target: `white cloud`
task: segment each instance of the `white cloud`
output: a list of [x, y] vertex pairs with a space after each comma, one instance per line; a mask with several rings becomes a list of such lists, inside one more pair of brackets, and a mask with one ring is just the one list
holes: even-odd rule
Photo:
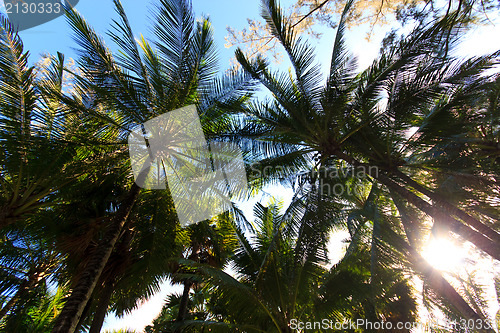
[[113, 313], [109, 314], [106, 318], [103, 326], [103, 330], [110, 330], [108, 331], [123, 329], [133, 330], [137, 332], [142, 332], [146, 326], [152, 324], [153, 321], [160, 313], [167, 296], [174, 293], [181, 293], [183, 287], [180, 285], [172, 285], [168, 279], [161, 284], [161, 290], [149, 299], [142, 302], [137, 309], [126, 315], [120, 318]]

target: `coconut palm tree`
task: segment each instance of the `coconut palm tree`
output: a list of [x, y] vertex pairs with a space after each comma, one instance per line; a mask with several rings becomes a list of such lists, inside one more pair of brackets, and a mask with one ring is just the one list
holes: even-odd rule
[[171, 199], [166, 193], [150, 191], [149, 193], [143, 193], [140, 204], [133, 211], [105, 267], [102, 275], [92, 297], [92, 306], [87, 314], [88, 322], [91, 318], [89, 332], [99, 332], [106, 316], [109, 311], [114, 311], [120, 315], [137, 307], [141, 299], [148, 298], [159, 291], [161, 282], [177, 269], [174, 259], [182, 255], [185, 245], [185, 231], [180, 228], [175, 210], [158, 209], [155, 205], [161, 204], [166, 207], [173, 206]]
[[[339, 209], [338, 203], [310, 194], [303, 196], [297, 196], [282, 215], [278, 204], [272, 204], [267, 207], [257, 203], [254, 209], [254, 233], [245, 233], [236, 228], [240, 246], [232, 258], [234, 277], [227, 273], [209, 266], [191, 263], [212, 289], [209, 312], [205, 319], [193, 318], [183, 324], [184, 331], [207, 329], [217, 332], [241, 331], [252, 332], [293, 332], [293, 320], [304, 322], [320, 322], [324, 319], [336, 323], [361, 318], [391, 321], [414, 321], [417, 307], [412, 289], [396, 265], [392, 265], [380, 255], [376, 271], [372, 260], [375, 245], [361, 240], [340, 263], [329, 269], [326, 245], [332, 228], [338, 228], [344, 221], [347, 212]], [[154, 328], [161, 332], [165, 327], [159, 326], [165, 321], [158, 321]], [[315, 331], [330, 331], [327, 326]], [[380, 243], [377, 248], [383, 248]]]
[[[144, 191], [129, 217], [80, 320], [80, 327], [100, 327], [107, 312], [113, 310], [120, 314], [136, 307], [140, 299], [149, 297], [158, 290], [161, 282], [169, 272], [173, 272], [175, 268], [170, 259], [179, 257], [183, 249], [183, 242], [182, 232], [169, 194], [164, 191]], [[58, 193], [61, 203], [51, 211], [49, 216], [41, 223], [47, 231], [43, 235], [52, 240], [58, 252], [64, 257], [65, 269], [58, 273], [58, 281], [65, 282], [71, 287], [78, 283], [80, 276], [97, 245], [100, 237], [106, 230], [106, 226], [113, 217], [110, 207], [118, 203], [127, 189], [122, 184], [128, 184], [127, 173], [108, 174], [105, 178], [101, 176], [109, 170], [109, 166], [103, 167], [96, 166], [90, 169], [75, 182], [62, 188]]]
[[[216, 267], [223, 267], [236, 242], [232, 232], [233, 219], [227, 214], [211, 221], [203, 221], [197, 224], [181, 229], [177, 221], [175, 211], [171, 210], [171, 219], [165, 219], [163, 214], [158, 214], [151, 220], [142, 220], [139, 216], [150, 214], [157, 211], [145, 202], [141, 207], [141, 213], [137, 212], [130, 219], [134, 223], [133, 231], [129, 229], [125, 232], [107, 264], [100, 280], [102, 281], [93, 293], [94, 306], [90, 308], [87, 317], [92, 319], [89, 332], [99, 332], [106, 314], [109, 310], [113, 310], [119, 315], [136, 308], [139, 301], [150, 296], [159, 291], [160, 283], [168, 277], [173, 283], [181, 283], [185, 287], [180, 299], [175, 317], [175, 322], [182, 322], [188, 314], [190, 293], [192, 289], [197, 290], [202, 288], [197, 281], [186, 277], [186, 270], [182, 264], [184, 258]], [[143, 200], [147, 198], [149, 202], [154, 202], [150, 197], [162, 194], [151, 192], [149, 196], [144, 196]]]
[[195, 225], [192, 225], [185, 229], [185, 236], [189, 243], [185, 248], [183, 256], [177, 258], [178, 268], [172, 276], [172, 283], [182, 283], [183, 289], [182, 294], [169, 296], [163, 308], [162, 314], [156, 319], [153, 326], [148, 329], [152, 331], [181, 332], [185, 322], [195, 320], [205, 320], [212, 317], [215, 312], [214, 308], [218, 306], [211, 303], [213, 289], [197, 276], [192, 274], [192, 268], [190, 263], [205, 265], [217, 270], [221, 270], [229, 264], [229, 259], [235, 250], [237, 243], [234, 227], [234, 219], [228, 214], [224, 214], [212, 221], [203, 221]]
[[[417, 249], [407, 243], [415, 240], [418, 231], [425, 227], [420, 218], [422, 212], [434, 219], [434, 224], [459, 235], [495, 259], [500, 259], [499, 234], [497, 229], [498, 212], [491, 200], [498, 187], [494, 170], [481, 168], [476, 155], [482, 152], [483, 164], [485, 158], [484, 149], [475, 144], [481, 125], [489, 133], [498, 133], [497, 120], [498, 111], [495, 102], [495, 80], [484, 72], [495, 64], [498, 53], [461, 61], [452, 58], [449, 52], [463, 29], [455, 24], [457, 17], [445, 17], [426, 26], [421, 26], [381, 53], [369, 68], [357, 75], [354, 60], [345, 49], [344, 34], [346, 17], [353, 2], [348, 1], [338, 27], [333, 49], [330, 69], [324, 86], [319, 68], [314, 62], [314, 51], [295, 31], [293, 26], [285, 20], [278, 4], [273, 0], [263, 0], [263, 15], [274, 35], [281, 43], [288, 55], [292, 68], [291, 73], [272, 72], [267, 61], [261, 56], [250, 62], [240, 49], [235, 55], [245, 71], [269, 90], [273, 98], [263, 103], [255, 103], [246, 114], [247, 120], [234, 137], [253, 141], [254, 169], [268, 171], [256, 173], [259, 182], [293, 178], [305, 170], [320, 172], [340, 167], [354, 168], [355, 173], [379, 183], [395, 203], [405, 222], [406, 238], [395, 247], [404, 251], [420, 271], [433, 272], [419, 255]], [[478, 316], [449, 285], [443, 283], [442, 277], [436, 276], [433, 286], [441, 293], [461, 304], [464, 316], [474, 318]], [[490, 96], [489, 108], [484, 110], [485, 103], [479, 100], [483, 90]], [[446, 193], [445, 180], [455, 186], [455, 191]], [[468, 187], [474, 181], [476, 186]]]
[[[265, 1], [263, 15], [288, 53], [295, 75], [273, 73], [264, 58], [260, 57], [251, 63], [241, 51], [237, 51], [237, 57], [244, 69], [257, 80], [267, 87], [274, 96], [274, 100], [254, 107], [249, 114], [255, 120], [254, 133], [267, 142], [278, 142], [282, 148], [278, 155], [284, 163], [299, 155], [315, 156], [321, 164], [332, 158], [341, 159], [356, 167], [362, 167], [380, 182], [427, 214], [444, 224], [496, 259], [500, 258], [498, 246], [499, 234], [494, 228], [494, 220], [477, 210], [463, 209], [457, 198], [448, 198], [439, 192], [436, 185], [440, 175], [449, 174], [455, 165], [448, 159], [448, 165], [437, 164], [446, 156], [438, 154], [449, 141], [461, 134], [467, 136], [464, 124], [473, 117], [458, 116], [460, 107], [466, 108], [477, 99], [477, 92], [490, 86], [491, 77], [481, 75], [495, 63], [497, 53], [461, 62], [451, 58], [443, 49], [454, 42], [448, 39], [458, 35], [461, 29], [450, 24], [451, 19], [445, 18], [427, 27], [420, 27], [387, 50], [365, 71], [356, 76], [354, 62], [344, 47], [345, 14], [340, 23], [332, 56], [331, 70], [324, 88], [320, 83], [322, 78], [318, 66], [314, 64], [313, 50], [295, 33], [293, 27], [283, 20], [280, 10], [275, 1]], [[493, 193], [495, 185], [478, 175], [480, 170], [464, 170], [460, 172], [488, 184], [486, 192]], [[430, 171], [436, 181], [432, 184], [419, 183], [418, 175]], [[473, 146], [457, 142], [457, 155]], [[432, 200], [433, 205], [408, 189], [409, 187]], [[408, 139], [410, 129], [418, 131]], [[445, 118], [448, 126], [439, 127]], [[349, 2], [344, 13], [349, 12]], [[479, 125], [476, 120], [472, 126]]]
[[[133, 128], [156, 116], [186, 105], [196, 104], [208, 140], [214, 140], [227, 126], [227, 110], [238, 109], [248, 96], [243, 75], [236, 75], [220, 80], [215, 79], [215, 54], [210, 23], [206, 19], [195, 23], [190, 1], [163, 0], [158, 4], [154, 33], [157, 40], [152, 44], [143, 37], [139, 42], [132, 33], [128, 20], [119, 1], [115, 1], [116, 9], [119, 17], [109, 35], [121, 50], [120, 56], [114, 56], [103, 41], [79, 14], [70, 8], [67, 13], [68, 20], [75, 33], [75, 38], [81, 49], [79, 64], [82, 74], [76, 76], [75, 93], [63, 94], [52, 91], [54, 97], [61, 101], [68, 112], [76, 114], [86, 126], [85, 130], [93, 133], [92, 141], [83, 144], [82, 152], [90, 163], [100, 164], [109, 169], [103, 177], [116, 172], [127, 175], [125, 181], [120, 184], [125, 187], [120, 196], [107, 211], [108, 220], [102, 235], [86, 261], [55, 325], [54, 332], [73, 332], [103, 272], [122, 231], [134, 212], [135, 207], [142, 203], [141, 197], [144, 193], [131, 179], [125, 140]], [[157, 210], [171, 210], [172, 206], [158, 205]]]
[[[326, 262], [322, 242], [311, 242], [312, 226], [295, 224], [293, 229], [290, 224], [285, 227], [285, 220], [278, 212], [279, 208], [276, 204], [268, 207], [257, 204], [255, 210], [256, 219], [255, 224], [256, 232], [254, 240], [248, 239], [240, 229], [235, 230], [239, 241], [239, 247], [232, 258], [238, 279], [219, 269], [191, 261], [190, 266], [198, 272], [192, 276], [200, 278], [211, 287], [211, 299], [208, 303], [217, 305], [213, 311], [220, 310], [202, 319], [192, 318], [183, 322], [182, 331], [199, 330], [203, 328], [215, 331], [236, 331], [241, 330], [249, 332], [286, 332], [291, 331], [288, 325], [289, 320], [300, 312], [303, 316], [315, 316], [312, 310], [315, 293], [310, 291], [318, 284], [321, 273], [325, 271], [319, 264]], [[316, 249], [309, 247], [315, 243]], [[291, 214], [292, 209], [287, 213]]]
[[[167, 333], [175, 332], [176, 325], [176, 321], [179, 312], [182, 294], [174, 294], [168, 296], [159, 316], [154, 320], [153, 325], [146, 326], [145, 332], [150, 333], [163, 332]], [[211, 289], [206, 287], [195, 288], [193, 292], [189, 295], [188, 306], [187, 304], [188, 310], [184, 319], [189, 321], [196, 320], [206, 320], [207, 318], [211, 318], [213, 313], [216, 313], [215, 309], [212, 309], [211, 298]], [[196, 332], [196, 329], [192, 329], [191, 332]], [[183, 332], [190, 332], [190, 330], [188, 329]]]
[[78, 125], [73, 115], [66, 115], [63, 120], [59, 116], [58, 103], [46, 97], [43, 91], [48, 84], [56, 91], [63, 91], [65, 82], [63, 77], [64, 57], [60, 54], [52, 59], [50, 66], [29, 66], [29, 52], [24, 50], [23, 44], [19, 36], [8, 20], [2, 18], [0, 25], [0, 69], [2, 73], [0, 88], [0, 139], [1, 143], [0, 154], [0, 229], [18, 221], [22, 221], [25, 217], [47, 207], [53, 206], [58, 189], [75, 179], [82, 171], [79, 162], [74, 153], [74, 147], [71, 143], [73, 134]]
[[[265, 207], [257, 203], [255, 211], [254, 233], [244, 233], [236, 229], [240, 245], [232, 260], [235, 272], [232, 276], [221, 270], [191, 262], [191, 266], [198, 272], [211, 288], [205, 319], [193, 316], [180, 327], [186, 332], [207, 329], [217, 332], [226, 332], [239, 330], [253, 332], [288, 332], [293, 330], [294, 319], [301, 322], [321, 322], [325, 319], [332, 323], [356, 322], [360, 319], [375, 322], [397, 323], [402, 322], [415, 322], [417, 317], [417, 292], [407, 274], [409, 268], [418, 273], [422, 280], [437, 292], [425, 297], [434, 298], [450, 314], [481, 319], [482, 311], [478, 315], [464, 299], [443, 277], [440, 272], [430, 266], [405, 239], [404, 227], [390, 210], [391, 200], [389, 193], [382, 193], [378, 186], [366, 183], [361, 187], [354, 175], [347, 175], [345, 179], [324, 178], [325, 183], [349, 184], [353, 187], [343, 197], [320, 194], [309, 188], [301, 188], [284, 214], [279, 214], [277, 205]], [[331, 229], [347, 227], [351, 234], [351, 240], [345, 254], [338, 263], [329, 268], [326, 246]], [[170, 329], [168, 318], [172, 304], [168, 304], [164, 309], [166, 318], [162, 317], [155, 324], [152, 332]], [[315, 329], [329, 331], [329, 326]], [[305, 182], [303, 187], [317, 185]]]

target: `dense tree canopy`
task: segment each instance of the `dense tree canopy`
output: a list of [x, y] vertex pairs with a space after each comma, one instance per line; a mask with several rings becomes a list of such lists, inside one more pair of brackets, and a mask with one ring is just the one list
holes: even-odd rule
[[[120, 50], [114, 54], [81, 15], [72, 8], [66, 14], [80, 52], [76, 63], [70, 65], [62, 54], [47, 57], [45, 62], [31, 65], [21, 39], [6, 19], [0, 25], [0, 331], [7, 332], [100, 332], [106, 313], [126, 313], [157, 292], [165, 278], [182, 286], [182, 294], [169, 296], [162, 312], [146, 332], [293, 332], [295, 322], [344, 322], [360, 320], [391, 323], [423, 322], [418, 309], [424, 307], [450, 321], [473, 320], [473, 329], [446, 327], [445, 331], [494, 331], [496, 318], [490, 316], [486, 298], [500, 295], [497, 270], [497, 295], [488, 294], [472, 276], [452, 276], [427, 261], [422, 252], [430, 236], [469, 244], [475, 254], [497, 266], [500, 259], [500, 156], [500, 78], [498, 71], [500, 52], [469, 59], [454, 59], [452, 51], [478, 3], [451, 5], [446, 12], [427, 16], [408, 34], [391, 40], [369, 68], [360, 72], [345, 45], [345, 31], [350, 19], [364, 4], [347, 1], [338, 20], [329, 73], [322, 73], [301, 26], [274, 0], [262, 0], [263, 15], [269, 34], [282, 45], [292, 65], [287, 73], [274, 69], [266, 54], [247, 55], [239, 48], [235, 55], [242, 69], [217, 78], [216, 50], [209, 20], [196, 20], [190, 0], [159, 0], [155, 8], [154, 39], [136, 38], [119, 0], [114, 0], [117, 18], [108, 34]], [[242, 148], [251, 196], [275, 183], [294, 193], [290, 203], [275, 200], [254, 204], [254, 219], [247, 219], [237, 204], [217, 217], [181, 228], [169, 190], [143, 190], [134, 182], [127, 147], [127, 136], [135, 127], [157, 116], [187, 105], [196, 105], [206, 139], [210, 142], [232, 142]], [[335, 263], [327, 245], [334, 232], [347, 231], [346, 249]], [[326, 2], [299, 1], [296, 8], [309, 8], [316, 15], [328, 16]], [[262, 87], [270, 93], [263, 100], [252, 97], [254, 91]], [[368, 327], [358, 327], [362, 331], [375, 331]]]

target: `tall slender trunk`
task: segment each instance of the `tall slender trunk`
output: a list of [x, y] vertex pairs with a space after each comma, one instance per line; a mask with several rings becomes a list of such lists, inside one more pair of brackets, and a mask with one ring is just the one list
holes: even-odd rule
[[[389, 229], [385, 229], [384, 232], [390, 234], [390, 239], [394, 241], [396, 247], [406, 252], [408, 258], [414, 268], [426, 277], [426, 281], [435, 293], [445, 299], [466, 319], [472, 319], [476, 322], [486, 320], [480, 314], [476, 313], [462, 297], [447, 281], [442, 275], [441, 272], [433, 268], [416, 250], [393, 231]], [[483, 332], [494, 333], [495, 331], [491, 329], [487, 330], [483, 330]]]
[[189, 281], [190, 280], [185, 280], [184, 283], [184, 287], [182, 296], [180, 301], [178, 314], [177, 319], [178, 322], [181, 322], [185, 320], [188, 308], [189, 299], [189, 295], [192, 285], [193, 287], [193, 282]]
[[[85, 307], [91, 296], [116, 243], [125, 223], [140, 192], [140, 187], [134, 183], [131, 188], [126, 198], [121, 204], [107, 231], [92, 255], [81, 276], [71, 294], [66, 301], [63, 309], [56, 320], [52, 333], [72, 333], [74, 332]], [[149, 169], [144, 174], [146, 177]]]
[[[103, 287], [102, 291], [99, 295], [99, 301], [97, 305], [96, 311], [90, 327], [89, 333], [99, 333], [101, 329], [109, 307], [110, 300], [114, 290], [116, 278], [117, 274], [115, 276], [107, 278], [107, 280], [103, 282]], [[120, 238], [119, 242], [114, 250], [113, 254], [117, 254], [121, 255], [126, 252], [129, 251], [132, 239], [133, 239], [133, 234], [129, 227], [131, 222], [129, 219], [124, 226], [124, 231]], [[109, 262], [105, 269], [108, 270], [110, 269], [109, 264], [113, 264]], [[121, 272], [116, 273], [121, 275]]]
[[[182, 296], [179, 305], [179, 310], [176, 322], [179, 323], [183, 322], [186, 318], [187, 312], [188, 311], [189, 295], [191, 289], [194, 283], [187, 278], [184, 282], [184, 287]], [[192, 245], [191, 253], [187, 259], [199, 262], [200, 244], [194, 241]], [[176, 328], [175, 333], [181, 332], [180, 328]]]
[[[486, 319], [474, 311], [470, 306], [462, 297], [447, 281], [438, 270], [434, 269], [416, 250], [412, 249], [409, 255], [413, 258], [412, 262], [417, 270], [421, 272], [427, 279], [426, 281], [433, 290], [439, 295], [445, 299], [466, 319], [472, 319], [476, 322], [480, 321], [484, 322]], [[493, 333], [495, 331], [491, 329], [485, 331]]]
[[500, 261], [500, 244], [488, 238], [482, 234], [474, 230], [440, 210], [430, 204], [410, 191], [383, 175], [379, 175], [378, 180], [410, 203], [414, 205], [426, 214], [443, 223], [449, 226], [451, 231], [463, 237], [494, 258]]
[[[410, 261], [416, 270], [420, 272], [427, 278], [427, 282], [432, 289], [440, 296], [448, 301], [462, 315], [467, 319], [478, 320], [482, 322], [485, 320], [480, 313], [475, 312], [463, 298], [447, 281], [442, 275], [441, 272], [433, 268], [412, 245], [407, 243], [391, 230], [384, 229], [384, 231], [392, 234], [390, 238], [396, 241], [396, 246], [406, 252]], [[408, 231], [412, 231], [411, 225], [413, 225], [415, 221], [410, 220], [410, 225], [404, 230], [408, 238]], [[493, 330], [482, 330], [485, 332], [493, 333]], [[398, 207], [398, 211], [402, 214], [400, 207]]]
[[99, 300], [95, 314], [90, 328], [89, 333], [100, 333], [107, 312], [111, 297], [113, 293], [114, 289], [114, 283], [110, 282], [105, 283], [103, 291], [99, 295]]
[[82, 314], [78, 323], [76, 327], [75, 332], [79, 332], [84, 321], [89, 312], [93, 301], [93, 297], [91, 297], [87, 303]]
[[460, 209], [449, 202], [439, 194], [420, 184], [402, 172], [398, 170], [393, 173], [408, 185], [412, 187], [423, 194], [463, 221], [488, 237], [494, 241], [500, 243], [500, 234], [470, 215], [466, 212]]
[[[495, 259], [500, 261], [500, 244], [487, 237], [481, 233], [473, 229], [452, 217], [451, 215], [439, 208], [435, 207], [407, 189], [397, 183], [387, 176], [379, 173], [374, 174], [369, 166], [366, 171], [371, 176], [399, 195], [404, 199], [428, 215], [450, 227], [451, 231], [461, 236], [475, 245], [480, 249], [487, 253]], [[337, 151], [335, 155], [354, 166], [364, 166], [364, 164], [344, 153]]]
[[174, 332], [177, 333], [183, 332], [180, 326], [185, 319], [186, 319], [187, 311], [188, 311], [189, 295], [192, 285], [193, 287], [193, 282], [192, 282], [187, 279], [184, 282], [184, 287], [182, 296], [179, 305], [179, 310], [177, 318], [175, 322], [176, 326]]

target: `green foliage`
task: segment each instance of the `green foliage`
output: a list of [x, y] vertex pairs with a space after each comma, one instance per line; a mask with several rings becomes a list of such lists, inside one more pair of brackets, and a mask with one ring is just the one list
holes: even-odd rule
[[[190, 1], [161, 1], [156, 9], [155, 41], [136, 40], [120, 2], [114, 1], [118, 15], [109, 34], [121, 51], [114, 56], [105, 45], [102, 39], [76, 10], [69, 10], [66, 14], [80, 52], [77, 70], [71, 72], [73, 79], [71, 89], [65, 89], [64, 77], [71, 70], [65, 67], [63, 55], [51, 58], [38, 77], [34, 75], [35, 67], [28, 67], [28, 53], [23, 51], [22, 42], [7, 21], [3, 22], [0, 64], [3, 72], [0, 90], [2, 138], [2, 151], [0, 217], [2, 232], [7, 232], [6, 225], [17, 223], [16, 228], [32, 223], [63, 262], [64, 269], [42, 272], [62, 283], [76, 284], [124, 200], [132, 182], [126, 143], [126, 138], [131, 129], [153, 117], [185, 105], [196, 104], [209, 140], [218, 140], [223, 129], [232, 123], [227, 111], [238, 111], [251, 94], [243, 75], [236, 74], [220, 79], [216, 77], [216, 61], [212, 27], [206, 18], [196, 23]], [[168, 191], [143, 191], [137, 200], [112, 254], [100, 277], [81, 324], [88, 327], [99, 302], [112, 304], [111, 309], [121, 313], [136, 308], [138, 300], [156, 293], [161, 281], [178, 268], [171, 259], [181, 256], [185, 245], [189, 246], [190, 236], [181, 230]], [[23, 280], [8, 278], [4, 301], [5, 306]], [[113, 285], [112, 301], [104, 299], [104, 285]], [[228, 251], [229, 242], [211, 255], [218, 260], [222, 251]], [[23, 254], [16, 249], [15, 254], [19, 257]], [[36, 261], [47, 260], [47, 255]], [[13, 262], [13, 268], [21, 268]]]
[[[345, 22], [353, 4], [348, 2], [340, 19], [333, 48], [331, 65], [325, 86], [314, 60], [314, 50], [301, 38], [276, 1], [263, 1], [263, 16], [273, 37], [281, 43], [292, 65], [289, 73], [276, 72], [261, 54], [250, 60], [239, 48], [235, 56], [245, 71], [269, 90], [273, 98], [252, 106], [246, 114], [245, 127], [236, 133], [252, 141], [252, 161], [263, 168], [268, 165], [280, 172], [259, 174], [261, 184], [285, 179], [314, 197], [327, 181], [334, 185], [338, 177], [321, 179], [320, 171], [342, 166], [363, 169], [362, 175], [352, 175], [363, 188], [371, 188], [372, 193], [367, 197], [357, 195], [346, 198], [344, 193], [322, 193], [328, 202], [339, 202], [348, 210], [346, 223], [352, 237], [348, 254], [367, 243], [372, 244], [369, 250], [371, 278], [375, 278], [381, 267], [395, 268], [409, 266], [429, 282], [436, 293], [449, 301], [447, 306], [465, 317], [480, 318], [486, 317], [464, 291], [460, 295], [439, 276], [415, 251], [422, 246], [422, 235], [430, 229], [445, 238], [452, 231], [498, 260], [500, 256], [498, 220], [498, 205], [488, 198], [498, 192], [498, 171], [482, 166], [478, 158], [483, 148], [475, 144], [477, 136], [498, 132], [497, 115], [494, 89], [499, 77], [490, 71], [498, 62], [498, 52], [473, 59], [455, 59], [450, 55], [464, 29], [467, 12], [451, 11], [446, 16], [429, 22], [423, 21], [411, 32], [385, 49], [369, 68], [356, 74], [355, 60], [344, 47]], [[387, 272], [386, 277], [407, 286], [402, 276]], [[340, 186], [344, 191], [352, 185], [352, 180], [344, 179]], [[373, 317], [373, 309], [364, 308], [360, 314]], [[372, 222], [371, 237], [366, 236], [366, 222]], [[361, 275], [354, 279], [362, 291]], [[409, 310], [404, 316], [411, 318], [415, 315]], [[370, 285], [373, 289], [378, 284], [370, 279]], [[376, 299], [371, 297], [372, 307], [376, 307]], [[327, 215], [321, 214], [324, 224]], [[489, 165], [497, 165], [492, 158]], [[434, 219], [429, 221], [423, 213]], [[473, 230], [481, 230], [481, 236]], [[423, 195], [431, 199], [431, 204]]]
[[65, 294], [68, 292], [68, 288], [60, 287], [54, 290], [49, 290], [45, 285], [43, 290], [38, 290], [39, 298], [31, 302], [19, 309], [0, 324], [0, 331], [5, 332], [15, 332], [24, 333], [33, 332], [48, 333], [52, 331], [54, 320], [62, 308], [64, 301]]
[[[348, 1], [339, 20], [329, 73], [324, 77], [315, 61], [314, 50], [275, 0], [263, 0], [263, 17], [272, 36], [283, 46], [293, 67], [286, 73], [275, 71], [261, 54], [252, 60], [239, 49], [236, 55], [244, 71], [218, 78], [212, 26], [206, 18], [196, 21], [190, 0], [160, 0], [154, 11], [153, 40], [136, 39], [120, 1], [115, 1], [117, 16], [108, 35], [120, 50], [115, 55], [79, 13], [68, 9], [67, 17], [79, 49], [78, 70], [69, 69], [62, 53], [48, 59], [42, 67], [30, 66], [21, 40], [6, 20], [0, 24], [0, 258], [1, 325], [3, 332], [50, 332], [70, 290], [75, 290], [99, 248], [113, 249], [101, 272], [91, 277], [97, 281], [84, 310], [78, 329], [99, 328], [108, 310], [123, 314], [137, 307], [138, 301], [156, 293], [165, 277], [184, 286], [182, 295], [170, 295], [160, 316], [148, 332], [198, 332], [203, 329], [228, 332], [290, 332], [290, 320], [317, 321], [325, 318], [337, 321], [362, 319], [396, 322], [417, 320], [418, 292], [409, 274], [416, 274], [424, 281], [424, 305], [439, 307], [449, 317], [486, 318], [484, 292], [470, 276], [457, 291], [419, 255], [429, 232], [446, 238], [451, 232], [497, 261], [500, 257], [499, 205], [499, 115], [500, 77], [491, 71], [498, 63], [499, 52], [470, 59], [454, 59], [452, 53], [470, 13], [450, 10], [446, 17], [425, 21], [403, 38], [394, 38], [366, 71], [357, 72], [354, 58], [345, 47], [345, 30], [357, 3]], [[295, 194], [289, 206], [256, 204], [251, 224], [237, 207], [211, 220], [181, 229], [169, 191], [139, 191], [135, 200], [127, 201], [133, 184], [125, 139], [133, 128], [158, 115], [189, 104], [196, 104], [207, 141], [233, 141], [245, 148], [250, 184], [254, 193], [273, 182], [292, 187]], [[331, 267], [327, 245], [333, 231], [349, 231], [345, 255]], [[272, 99], [249, 102], [259, 83], [271, 92]], [[123, 207], [128, 208], [127, 220], [117, 230], [110, 228]], [[110, 231], [119, 235], [115, 243], [106, 243]], [[64, 80], [72, 73], [71, 89]], [[323, 192], [342, 187], [342, 193]], [[48, 286], [59, 286], [55, 294]]]

